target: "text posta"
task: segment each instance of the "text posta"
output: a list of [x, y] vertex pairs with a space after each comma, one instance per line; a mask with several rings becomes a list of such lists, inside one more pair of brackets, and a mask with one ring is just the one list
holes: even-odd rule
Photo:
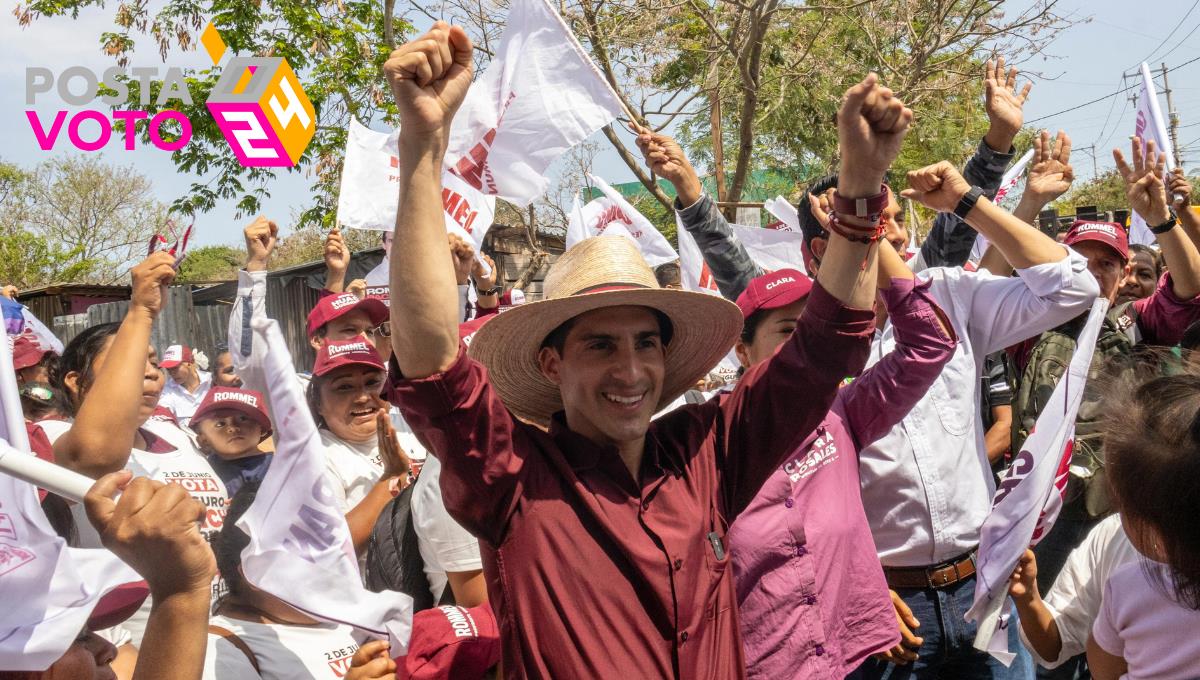
[[[152, 116], [145, 110], [113, 110], [109, 113], [94, 109], [86, 109], [72, 113], [65, 109], [55, 112], [53, 119], [46, 119], [31, 107], [25, 113], [40, 148], [45, 151], [54, 149], [65, 128], [67, 138], [72, 145], [83, 151], [98, 151], [109, 145], [115, 128], [124, 125], [124, 149], [136, 149], [137, 122], [146, 120], [150, 141], [155, 147], [165, 151], [175, 151], [186, 145], [192, 137], [192, 126], [186, 115], [176, 110], [163, 110]], [[117, 67], [108, 68], [99, 77], [93, 70], [80, 66], [72, 66], [55, 75], [51, 70], [43, 67], [26, 68], [26, 105], [32, 107], [37, 103], [38, 96], [54, 91], [61, 101], [70, 106], [84, 106], [98, 100], [109, 107], [124, 104], [129, 94], [129, 84], [120, 77], [130, 75], [139, 82], [140, 101], [143, 106], [150, 104], [151, 83], [159, 80], [161, 84], [155, 103], [159, 108], [171, 101], [179, 101], [191, 106], [192, 100], [182, 70], [176, 67], [167, 68], [159, 79], [160, 69], [153, 67], [134, 67], [129, 74]], [[179, 128], [177, 138], [166, 139], [162, 127], [169, 121], [176, 121]], [[116, 93], [99, 95], [101, 85]]]

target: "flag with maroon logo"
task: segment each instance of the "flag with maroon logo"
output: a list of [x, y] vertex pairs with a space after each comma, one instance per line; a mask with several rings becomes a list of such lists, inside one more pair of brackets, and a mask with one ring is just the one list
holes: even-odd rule
[[[44, 671], [66, 652], [88, 620], [97, 601], [106, 593], [121, 584], [140, 581], [141, 577], [107, 550], [70, 548], [54, 532], [40, 507], [36, 488], [31, 484], [0, 472], [0, 603], [0, 669], [16, 671]], [[9, 343], [0, 339], [0, 458], [25, 456], [32, 458], [18, 395]]]
[[1037, 419], [1033, 430], [997, 488], [991, 511], [983, 523], [976, 560], [975, 602], [966, 615], [967, 620], [979, 622], [974, 646], [991, 654], [1007, 666], [1016, 655], [1008, 650], [1006, 629], [1011, 619], [1007, 594], [1010, 578], [1022, 554], [1049, 530], [1061, 506], [1066, 483], [1065, 461], [1069, 461], [1078, 410], [1082, 400], [1095, 344], [1109, 304], [1104, 297], [1094, 302], [1067, 371], [1059, 381]]
[[544, 193], [548, 182], [545, 173], [554, 160], [613, 120], [624, 110], [618, 97], [548, 0], [515, 0], [511, 3], [506, 27], [492, 62], [470, 89], [454, 120], [445, 161], [447, 170], [483, 194], [499, 196], [519, 206], [525, 206]]

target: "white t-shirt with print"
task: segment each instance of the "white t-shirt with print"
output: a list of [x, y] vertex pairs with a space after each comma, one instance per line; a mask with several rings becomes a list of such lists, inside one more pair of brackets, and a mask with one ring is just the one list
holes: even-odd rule
[[[175, 448], [170, 452], [156, 453], [134, 448], [125, 467], [136, 476], [145, 477], [161, 482], [179, 484], [194, 498], [205, 506], [205, 518], [201, 526], [201, 533], [210, 544], [223, 526], [228, 504], [228, 495], [224, 485], [207, 460], [184, 433], [171, 424], [159, 421], [146, 430]], [[71, 508], [79, 540], [79, 546], [85, 548], [102, 548], [98, 533], [88, 519], [83, 504], [73, 504]], [[134, 646], [140, 645], [143, 637], [151, 603], [149, 597], [143, 606], [122, 625], [132, 634]], [[49, 420], [38, 422], [52, 444], [70, 428], [70, 422]], [[214, 602], [224, 591], [223, 581], [218, 577], [213, 581], [212, 596]], [[177, 432], [169, 437], [158, 433], [165, 428], [174, 428]]]
[[327, 429], [321, 428], [319, 433], [326, 457], [326, 475], [330, 479], [333, 492], [343, 512], [347, 512], [363, 500], [377, 482], [381, 479], [383, 471], [382, 459], [377, 440], [373, 437], [365, 443], [347, 442], [339, 438]]
[[266, 680], [336, 680], [344, 677], [350, 666], [352, 656], [364, 640], [347, 625], [319, 624], [307, 626], [258, 623], [238, 620], [222, 616], [213, 616], [210, 623], [233, 632], [253, 653], [262, 674], [256, 674], [246, 654], [224, 638], [209, 632], [202, 680], [240, 680], [260, 677]]
[[439, 481], [440, 475], [440, 463], [435, 456], [428, 456], [414, 487], [411, 499], [411, 515], [425, 572], [435, 601], [439, 601], [447, 584], [446, 572], [462, 572], [483, 569], [478, 540], [449, 515], [444, 505]]

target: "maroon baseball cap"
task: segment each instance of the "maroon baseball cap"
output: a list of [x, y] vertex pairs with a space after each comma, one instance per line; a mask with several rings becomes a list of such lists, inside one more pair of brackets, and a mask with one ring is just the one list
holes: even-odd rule
[[340, 367], [351, 365], [362, 365], [381, 370], [386, 370], [386, 366], [378, 353], [364, 335], [359, 335], [354, 338], [338, 341], [329, 341], [323, 344], [317, 352], [313, 370], [313, 376], [322, 376]]
[[765, 309], [775, 309], [786, 306], [806, 297], [812, 290], [812, 280], [800, 271], [793, 269], [782, 269], [754, 278], [737, 299], [736, 304], [742, 312], [744, 320], [756, 312]]
[[98, 600], [87, 622], [87, 629], [93, 632], [113, 627], [122, 623], [135, 613], [142, 605], [149, 595], [148, 584], [144, 581], [121, 584], [107, 593]]
[[193, 363], [194, 359], [192, 349], [186, 345], [177, 344], [168, 346], [164, 351], [162, 359], [159, 364], [161, 368], [168, 369], [176, 367], [183, 363]]
[[215, 411], [222, 409], [230, 409], [242, 412], [256, 421], [262, 429], [264, 438], [272, 432], [272, 425], [265, 408], [263, 395], [259, 391], [229, 387], [212, 387], [205, 395], [190, 421], [193, 427], [203, 419]]
[[361, 299], [351, 293], [341, 293], [327, 296], [320, 299], [316, 305], [310, 312], [307, 319], [307, 336], [312, 338], [320, 328], [331, 321], [355, 310], [361, 310], [366, 312], [373, 326], [382, 323], [389, 318], [389, 307], [382, 300], [371, 297]]
[[397, 678], [401, 680], [478, 680], [484, 677], [488, 670], [499, 662], [501, 649], [498, 625], [490, 606], [486, 603], [470, 609], [458, 606], [443, 606], [425, 610], [414, 614], [408, 655], [397, 660]]
[[52, 350], [42, 348], [37, 341], [27, 336], [22, 335], [15, 339], [12, 350], [14, 369], [19, 371], [36, 365]]
[[1123, 226], [1117, 223], [1093, 221], [1085, 221], [1077, 220], [1071, 226], [1064, 240], [1065, 245], [1071, 246], [1084, 241], [1094, 241], [1108, 246], [1118, 253], [1122, 260], [1128, 260], [1129, 255], [1128, 236]]

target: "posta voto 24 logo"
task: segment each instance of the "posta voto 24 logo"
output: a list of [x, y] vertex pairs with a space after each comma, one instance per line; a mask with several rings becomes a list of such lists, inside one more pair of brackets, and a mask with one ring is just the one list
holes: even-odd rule
[[[316, 131], [316, 114], [297, 77], [284, 57], [230, 57], [205, 104], [241, 164], [248, 167], [284, 167], [296, 165]], [[52, 150], [64, 133], [70, 144], [83, 151], [97, 151], [107, 147], [113, 135], [113, 122], [124, 122], [124, 149], [136, 149], [136, 124], [146, 118], [151, 145], [165, 151], [179, 150], [192, 139], [192, 124], [185, 114], [176, 110], [163, 110], [151, 117], [146, 110], [112, 110], [84, 109], [71, 115], [67, 110], [59, 110], [52, 121], [45, 121], [32, 109], [25, 112], [41, 149]], [[129, 85], [117, 79], [125, 70], [114, 67], [105, 70], [100, 78], [87, 67], [73, 66], [56, 75], [45, 67], [26, 68], [26, 105], [36, 105], [38, 95], [56, 90], [60, 99], [71, 106], [85, 106], [98, 100], [111, 107], [125, 104]], [[157, 67], [134, 67], [130, 73], [139, 81], [143, 107], [149, 103], [151, 81], [162, 80], [157, 102], [159, 106], [176, 99], [190, 106], [193, 101], [181, 68], [166, 67], [160, 80]], [[199, 39], [214, 65], [219, 64], [227, 49], [215, 26], [210, 21]], [[173, 119], [180, 127], [178, 139], [164, 140], [161, 125]], [[98, 97], [101, 82], [118, 94]], [[82, 81], [83, 93], [77, 92]]]

